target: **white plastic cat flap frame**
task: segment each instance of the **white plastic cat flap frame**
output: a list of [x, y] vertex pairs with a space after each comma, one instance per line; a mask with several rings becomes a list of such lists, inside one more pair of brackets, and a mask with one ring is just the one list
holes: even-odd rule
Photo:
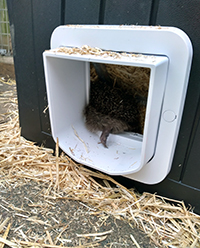
[[[53, 140], [59, 139], [59, 147], [76, 161], [111, 175], [120, 175], [148, 184], [154, 184], [163, 180], [170, 171], [180, 125], [192, 59], [192, 45], [187, 35], [178, 28], [168, 27], [124, 26], [65, 25], [55, 29], [51, 38], [51, 50], [43, 52], [45, 74], [52, 132]], [[89, 99], [90, 77], [90, 62], [126, 65], [128, 66], [147, 67], [151, 69], [143, 137], [141, 138], [133, 133], [114, 134], [109, 136], [108, 149], [99, 144], [99, 134], [94, 134], [86, 129], [84, 121], [83, 110]], [[104, 50], [121, 51], [129, 53], [141, 54], [140, 56], [130, 57], [123, 56], [116, 58], [88, 55], [68, 54], [57, 52], [58, 47], [80, 47], [84, 45], [100, 48]]]

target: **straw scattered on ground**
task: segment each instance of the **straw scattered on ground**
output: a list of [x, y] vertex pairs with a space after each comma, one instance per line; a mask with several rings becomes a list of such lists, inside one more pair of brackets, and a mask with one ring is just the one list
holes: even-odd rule
[[[47, 185], [43, 194], [46, 200], [46, 203], [51, 205], [51, 201], [58, 199], [68, 199], [78, 201], [92, 210], [90, 213], [104, 212], [108, 213], [116, 218], [123, 218], [144, 231], [153, 241], [159, 247], [200, 247], [200, 217], [187, 209], [183, 201], [169, 200], [173, 203], [168, 203], [168, 199], [152, 194], [147, 193], [139, 194], [132, 189], [128, 189], [121, 185], [112, 178], [99, 172], [96, 172], [74, 162], [64, 154], [58, 155], [58, 141], [56, 145], [56, 153], [54, 157], [53, 150], [37, 146], [32, 142], [25, 140], [21, 135], [18, 119], [17, 102], [16, 95], [6, 92], [0, 95], [0, 101], [10, 105], [11, 112], [6, 114], [6, 120], [0, 124], [0, 188], [5, 189], [9, 187], [15, 188], [29, 180], [35, 181], [39, 184], [43, 184]], [[39, 243], [30, 242], [26, 235], [21, 235], [19, 240], [11, 240], [7, 239], [10, 227], [10, 220], [2, 215], [0, 218], [0, 248], [5, 244], [11, 247], [65, 247], [54, 244], [47, 229], [45, 243]], [[94, 233], [87, 236], [95, 235], [98, 236], [98, 241], [91, 242], [91, 244], [83, 245], [76, 247], [94, 247], [102, 241], [110, 233]], [[39, 223], [43, 220], [33, 218], [28, 216], [30, 222], [34, 221]], [[26, 214], [21, 206], [21, 213], [26, 219]], [[6, 210], [7, 206], [2, 204], [1, 209]], [[47, 220], [44, 224], [48, 227], [49, 224]], [[139, 244], [135, 243], [135, 247], [139, 247]], [[17, 210], [13, 205], [13, 211]], [[135, 242], [134, 237], [130, 237]]]

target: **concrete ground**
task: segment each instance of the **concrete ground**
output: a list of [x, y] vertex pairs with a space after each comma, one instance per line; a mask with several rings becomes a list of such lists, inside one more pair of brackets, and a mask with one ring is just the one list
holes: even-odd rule
[[13, 57], [0, 56], [0, 77], [11, 78], [11, 79], [15, 79], [15, 75], [14, 64]]

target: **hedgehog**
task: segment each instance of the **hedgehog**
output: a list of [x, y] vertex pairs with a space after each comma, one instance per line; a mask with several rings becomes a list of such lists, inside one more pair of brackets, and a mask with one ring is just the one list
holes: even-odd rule
[[94, 82], [91, 82], [90, 95], [90, 99], [88, 105], [84, 109], [85, 122], [87, 129], [93, 132], [101, 131], [100, 142], [103, 146], [107, 148], [107, 139], [110, 133], [116, 134], [121, 133], [125, 131], [130, 131], [138, 133], [141, 133], [141, 129], [139, 121], [139, 115], [137, 105], [137, 101], [135, 97], [131, 94], [107, 82], [98, 79]]

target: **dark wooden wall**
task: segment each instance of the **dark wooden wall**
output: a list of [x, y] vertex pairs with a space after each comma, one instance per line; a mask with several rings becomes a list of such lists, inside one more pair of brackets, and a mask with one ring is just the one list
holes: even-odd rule
[[199, 98], [200, 94], [200, 7], [200, 0], [128, 0], [124, 1], [118, 0], [45, 0], [19, 0], [17, 1], [7, 0], [9, 14], [14, 55], [16, 77], [19, 102], [19, 108], [20, 124], [22, 128], [22, 135], [26, 138], [51, 147], [54, 146], [51, 135], [48, 113], [42, 113], [47, 105], [46, 93], [43, 69], [42, 53], [45, 49], [49, 49], [49, 43], [51, 34], [55, 27], [62, 24], [126, 24], [153, 25], [174, 26], [180, 28], [188, 34], [193, 44], [194, 54], [192, 67], [189, 85], [180, 132], [176, 148], [172, 169], [168, 177], [161, 183], [157, 185], [151, 186], [144, 185], [124, 178], [117, 178], [125, 184], [131, 187], [135, 186], [139, 189], [144, 190], [155, 191], [160, 194], [178, 199], [182, 199], [196, 207], [196, 212], [200, 212], [200, 124], [199, 122], [200, 110]]

